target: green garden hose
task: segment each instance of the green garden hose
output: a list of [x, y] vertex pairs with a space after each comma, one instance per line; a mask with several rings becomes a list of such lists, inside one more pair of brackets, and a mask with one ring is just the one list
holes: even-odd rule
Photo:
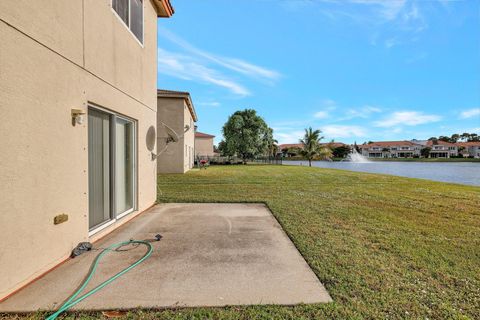
[[[48, 320], [53, 320], [57, 318], [60, 314], [83, 300], [92, 295], [124, 274], [148, 258], [151, 254], [153, 250], [152, 245], [148, 241], [138, 240], [130, 240], [111, 245], [103, 250], [95, 259], [90, 271], [86, 278], [82, 284], [68, 300], [54, 313], [45, 319]], [[102, 257], [108, 252], [121, 247], [125, 246], [131, 244], [142, 244], [147, 246], [148, 250], [141, 258], [131, 265], [116, 274], [89, 291], [82, 295], [77, 298], [80, 293], [88, 284], [93, 276]]]

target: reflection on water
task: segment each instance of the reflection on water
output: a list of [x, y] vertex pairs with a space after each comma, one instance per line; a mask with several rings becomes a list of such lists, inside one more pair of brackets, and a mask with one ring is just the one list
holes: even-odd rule
[[[468, 162], [438, 162], [434, 163], [430, 162], [390, 162], [372, 161], [367, 163], [339, 162], [315, 161], [311, 166], [326, 168], [331, 168], [355, 171], [363, 172], [387, 174], [406, 177], [426, 179], [435, 181], [456, 183], [469, 185], [480, 186], [480, 163]], [[301, 165], [308, 166], [308, 161], [283, 161], [283, 164], [290, 165]]]

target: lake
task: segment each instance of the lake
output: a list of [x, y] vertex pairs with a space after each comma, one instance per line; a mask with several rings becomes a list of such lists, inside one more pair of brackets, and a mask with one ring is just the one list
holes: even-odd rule
[[[435, 181], [455, 183], [469, 185], [480, 186], [480, 163], [468, 162], [392, 162], [386, 162], [374, 161], [366, 163], [344, 162], [312, 161], [312, 166], [324, 168], [330, 168], [339, 169], [362, 172], [386, 174], [414, 178], [426, 179]], [[308, 161], [283, 161], [283, 165], [299, 165], [308, 166]]]

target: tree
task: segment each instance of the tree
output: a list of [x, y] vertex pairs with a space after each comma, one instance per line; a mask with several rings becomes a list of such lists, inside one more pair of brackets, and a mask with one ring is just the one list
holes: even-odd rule
[[422, 148], [420, 152], [421, 154], [424, 158], [428, 158], [430, 154], [431, 148], [429, 147], [425, 147], [423, 148]]
[[247, 164], [247, 159], [255, 157], [255, 156], [268, 154], [269, 144], [273, 139], [273, 130], [269, 128], [263, 119], [257, 115], [256, 111], [252, 109], [246, 109], [241, 111], [237, 111], [229, 117], [222, 130], [225, 144], [224, 146], [225, 154], [232, 155], [236, 154], [238, 156], [242, 159], [244, 164]]
[[277, 146], [278, 141], [273, 138], [273, 129], [271, 128], [267, 128], [267, 130], [264, 134], [264, 136], [263, 138], [265, 142], [267, 147], [266, 150], [266, 155], [272, 157], [270, 156], [275, 156], [278, 150], [278, 144]]
[[460, 135], [458, 134], [452, 134], [451, 138], [450, 139], [451, 142], [453, 143], [457, 143], [460, 138]]
[[219, 142], [218, 146], [218, 150], [222, 157], [223, 156], [232, 156], [227, 149], [226, 144], [224, 140], [223, 140]]
[[450, 138], [447, 136], [439, 136], [438, 139], [439, 141], [450, 142]]
[[310, 127], [311, 128], [305, 129], [305, 134], [303, 139], [300, 139], [300, 143], [302, 144], [302, 148], [299, 153], [306, 158], [309, 162], [310, 168], [312, 160], [317, 159], [329, 159], [331, 156], [331, 149], [323, 147], [320, 144], [321, 139], [323, 139], [323, 136], [320, 136], [321, 132], [320, 130], [314, 130]]
[[462, 133], [460, 136], [462, 141], [467, 142], [470, 136], [470, 135], [469, 133]]
[[345, 158], [351, 151], [350, 147], [348, 145], [344, 145], [334, 148], [332, 148], [332, 153], [334, 157], [339, 158]]
[[470, 134], [468, 140], [466, 141], [470, 142], [473, 142], [480, 141], [480, 137], [475, 133], [471, 133], [473, 134]]

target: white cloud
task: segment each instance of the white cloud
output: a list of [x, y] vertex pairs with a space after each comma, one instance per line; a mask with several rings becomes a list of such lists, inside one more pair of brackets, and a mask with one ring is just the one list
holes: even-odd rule
[[334, 100], [330, 99], [324, 99], [321, 103], [322, 107], [329, 109], [327, 110], [332, 110], [336, 108], [337, 106], [336, 102]]
[[197, 105], [204, 106], [213, 107], [217, 107], [221, 105], [219, 102], [214, 101], [212, 102], [202, 102], [196, 103]]
[[167, 75], [185, 80], [194, 81], [211, 84], [228, 89], [228, 90], [237, 95], [244, 96], [250, 95], [249, 90], [235, 81], [224, 75], [220, 72], [204, 65], [199, 61], [192, 57], [178, 53], [173, 53], [158, 47], [158, 72]]
[[275, 132], [274, 130], [274, 136], [275, 138], [278, 142], [278, 144], [297, 143], [298, 143], [301, 138], [303, 137], [304, 131], [281, 132]]
[[394, 20], [399, 14], [403, 9], [407, 1], [405, 0], [349, 0], [353, 3], [358, 4], [368, 5], [376, 7], [378, 11], [377, 11], [380, 15], [382, 17], [386, 20]]
[[281, 76], [279, 72], [262, 67], [237, 58], [232, 58], [220, 56], [200, 49], [194, 46], [161, 26], [158, 30], [160, 35], [181, 47], [192, 55], [208, 60], [210, 62], [231, 70], [250, 77], [260, 79], [272, 81], [278, 80]]
[[363, 128], [359, 126], [351, 125], [328, 125], [321, 128], [322, 132], [326, 138], [331, 139], [345, 138], [360, 137], [367, 137], [367, 131]]
[[480, 117], [480, 108], [474, 108], [472, 109], [466, 110], [460, 113], [460, 117], [461, 119], [465, 119], [475, 117]]
[[389, 116], [380, 121], [377, 121], [373, 124], [378, 127], [388, 127], [401, 125], [406, 126], [414, 126], [434, 122], [441, 120], [441, 116], [430, 114], [425, 114], [421, 112], [413, 111], [400, 111], [393, 113]]
[[399, 40], [394, 37], [392, 38], [386, 39], [385, 42], [385, 47], [387, 48], [391, 48], [395, 46], [399, 45], [402, 43]]
[[315, 113], [314, 116], [317, 119], [325, 119], [329, 117], [329, 112], [327, 111], [319, 111]]
[[382, 109], [377, 107], [373, 106], [366, 105], [366, 106], [359, 108], [353, 109], [353, 108], [346, 111], [345, 116], [339, 120], [349, 120], [355, 118], [367, 118], [371, 116], [373, 114], [382, 112]]

